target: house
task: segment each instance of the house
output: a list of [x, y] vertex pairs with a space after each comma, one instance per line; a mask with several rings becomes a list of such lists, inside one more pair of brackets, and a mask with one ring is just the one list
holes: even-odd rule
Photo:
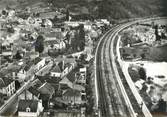
[[127, 60], [129, 59], [133, 59], [144, 58], [142, 59], [148, 58], [148, 57], [150, 53], [150, 47], [136, 47], [138, 48], [130, 47], [122, 47], [124, 48], [120, 48], [120, 53], [123, 59]]
[[4, 50], [3, 52], [2, 50], [2, 55], [5, 56], [12, 56], [12, 53], [14, 53], [10, 50]]
[[85, 91], [85, 87], [84, 87], [81, 85], [75, 83], [75, 81], [71, 82], [73, 81], [69, 81], [72, 79], [65, 77], [59, 82], [59, 86], [61, 90], [65, 90], [70, 88], [74, 90], [77, 90], [81, 92], [83, 91], [84, 92]]
[[[76, 75], [77, 79], [76, 83], [80, 85], [84, 85], [82, 86], [86, 85], [86, 78], [85, 74], [80, 74], [80, 73]], [[78, 76], [77, 77], [77, 75], [78, 75]]]
[[67, 103], [74, 104], [83, 104], [84, 102], [82, 99], [82, 95], [80, 91], [71, 89], [66, 89], [68, 90], [64, 90], [62, 96], [63, 94], [62, 99], [64, 102], [65, 103], [66, 103], [69, 104]]
[[74, 69], [76, 68], [77, 64], [76, 62], [71, 62], [73, 63], [65, 63], [64, 68], [64, 69], [61, 76], [62, 76], [62, 77], [67, 75], [68, 74]]
[[21, 117], [38, 117], [39, 116], [42, 111], [43, 113], [43, 110], [42, 101], [32, 100], [20, 100], [18, 106], [18, 116]]
[[58, 49], [65, 49], [66, 48], [66, 44], [65, 41], [59, 41], [61, 42], [57, 45], [54, 46]]
[[17, 75], [20, 80], [20, 81], [24, 81], [25, 79], [30, 77], [31, 76], [32, 76], [33, 71], [34, 73], [34, 63], [31, 61], [27, 61], [25, 64], [23, 63], [22, 67], [18, 73], [17, 74]]
[[0, 80], [0, 93], [5, 94], [7, 94], [7, 96], [10, 96], [15, 93], [16, 89], [15, 85], [15, 81], [13, 79], [6, 77], [1, 77]]
[[66, 48], [66, 44], [63, 40], [51, 39], [47, 39], [46, 41], [45, 39], [45, 44], [49, 47], [51, 48], [49, 49], [60, 49], [61, 50]]
[[[50, 95], [51, 98], [55, 92], [55, 91], [51, 84], [45, 81], [47, 80], [43, 79], [44, 81], [39, 80], [41, 77], [41, 79], [45, 77], [42, 76], [36, 76], [36, 80], [33, 81], [31, 87], [32, 88], [35, 90], [36, 90], [41, 94], [46, 94]], [[45, 78], [47, 79], [46, 76]]]
[[11, 50], [13, 45], [13, 41], [12, 43], [11, 41], [6, 39], [6, 36], [5, 39], [3, 39], [1, 43], [2, 47], [4, 47], [8, 50]]
[[58, 62], [58, 64], [50, 71], [50, 75], [53, 77], [63, 77], [70, 73], [72, 70], [76, 68], [77, 64], [75, 60], [73, 59], [71, 59], [67, 60], [69, 59], [57, 60], [59, 59], [55, 60], [54, 62]]
[[43, 84], [42, 83], [42, 87], [41, 85], [37, 90], [42, 94], [50, 95], [50, 99], [52, 97], [55, 92], [54, 88], [51, 86], [52, 85], [46, 82]]
[[31, 87], [29, 89], [24, 91], [23, 93], [19, 95], [19, 99], [22, 100], [38, 100], [39, 101], [40, 92], [35, 89]]
[[35, 71], [37, 71], [41, 69], [41, 68], [45, 66], [46, 61], [45, 58], [41, 59], [42, 58], [38, 57], [34, 59], [34, 66], [35, 64], [34, 68], [35, 66]]
[[32, 60], [28, 60], [22, 67], [18, 73], [18, 77], [23, 80], [25, 80], [25, 78], [33, 78], [34, 77], [34, 73], [35, 73], [41, 69], [41, 68], [45, 66], [46, 62], [45, 58], [42, 59], [38, 57]]
[[51, 99], [50, 95], [46, 94], [40, 94], [39, 99], [41, 99], [43, 103], [42, 104], [45, 110], [47, 110], [49, 108], [49, 104], [52, 98]]
[[80, 68], [79, 73], [77, 75], [76, 73], [77, 81], [76, 80], [77, 84], [84, 85], [86, 85], [86, 79], [87, 71], [85, 66], [84, 68]]
[[81, 22], [68, 21], [65, 21], [64, 24], [68, 26], [74, 27], [78, 27], [80, 23], [83, 23]]
[[56, 65], [50, 72], [50, 76], [55, 77], [61, 77], [62, 70], [59, 65]]
[[85, 112], [86, 112], [86, 108], [84, 107], [82, 107], [81, 110], [81, 117], [86, 117]]
[[59, 87], [62, 89], [68, 89], [70, 86], [72, 88], [73, 87], [73, 83], [66, 77], [64, 77], [59, 83]]
[[3, 105], [6, 99], [5, 100], [6, 96], [4, 94], [0, 93], [0, 98], [1, 96], [0, 101], [0, 107]]
[[34, 52], [26, 51], [24, 56], [25, 58], [29, 58], [29, 56], [32, 60], [38, 57], [39, 57], [39, 53], [38, 52]]
[[54, 17], [58, 14], [55, 12], [43, 12], [45, 13], [40, 13], [40, 17], [46, 19], [54, 19]]
[[65, 49], [66, 48], [66, 44], [63, 40], [63, 37], [62, 36], [58, 36], [60, 35], [56, 33], [56, 35], [53, 31], [52, 33], [45, 35], [45, 39], [46, 38], [44, 42], [46, 46], [47, 46], [53, 49]]
[[36, 80], [32, 82], [33, 85], [27, 90], [32, 93], [35, 97], [38, 97], [38, 99], [41, 99], [43, 103], [44, 104], [42, 104], [44, 108], [48, 108], [49, 103], [50, 99], [52, 99], [53, 94], [54, 96], [55, 91], [54, 87], [49, 83], [48, 84], [45, 79], [44, 82], [46, 83], [41, 82], [38, 78]]
[[34, 99], [32, 100], [37, 99], [38, 101], [40, 94], [40, 92], [36, 89], [35, 89], [32, 87], [31, 87], [27, 90], [32, 94], [32, 98], [30, 99]]
[[[46, 82], [50, 84], [54, 89], [56, 92], [59, 88], [59, 83], [61, 80], [61, 78], [59, 77], [45, 76], [37, 76], [36, 78], [42, 83], [46, 83]], [[51, 91], [51, 90], [50, 89], [50, 91]]]
[[84, 68], [80, 68], [79, 72], [82, 74], [88, 75], [87, 74], [87, 68], [85, 66]]
[[46, 40], [49, 39], [47, 40], [52, 39], [63, 40], [63, 36], [61, 31], [53, 31], [55, 30], [48, 32], [50, 33], [45, 33], [45, 38]]
[[51, 20], [47, 19], [45, 19], [44, 23], [45, 27], [51, 27], [49, 28], [53, 27], [53, 24]]

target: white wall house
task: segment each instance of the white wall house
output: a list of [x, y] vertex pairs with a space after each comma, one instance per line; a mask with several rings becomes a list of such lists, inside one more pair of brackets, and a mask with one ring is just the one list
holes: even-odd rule
[[49, 74], [53, 77], [61, 77], [61, 72], [51, 72], [51, 74]]
[[59, 43], [55, 44], [54, 45], [55, 48], [58, 49], [65, 49], [66, 47], [66, 45], [64, 41], [60, 41]]
[[42, 105], [42, 101], [32, 100], [21, 100], [19, 101], [18, 110], [18, 116], [21, 117], [38, 117], [43, 110], [44, 109]]
[[82, 104], [83, 103], [82, 98], [81, 92], [76, 90], [70, 89], [68, 89], [64, 91], [63, 94], [62, 98], [65, 103], [78, 104]]
[[17, 73], [17, 77], [19, 78], [19, 81], [23, 81], [27, 79], [25, 78], [28, 78], [32, 76], [32, 72], [34, 71], [34, 66], [33, 62], [29, 61], [31, 62], [28, 62], [24, 67], [23, 65], [22, 69], [19, 69], [21, 70]]
[[18, 77], [20, 81], [22, 81], [26, 79], [34, 77], [33, 74], [34, 76], [34, 72], [35, 73], [45, 66], [45, 61], [46, 63], [45, 58], [43, 59], [41, 59], [38, 57], [33, 60], [29, 62], [24, 66], [23, 66], [22, 70], [21, 68], [20, 70], [17, 74]]
[[[77, 65], [77, 63], [75, 62], [65, 64], [64, 60], [63, 62], [62, 60], [63, 64], [63, 67], [61, 71], [61, 67], [60, 69], [59, 65], [55, 66], [50, 72], [50, 75], [53, 77], [64, 77], [65, 76], [74, 69]], [[67, 64], [68, 64], [68, 65], [67, 66]]]
[[39, 70], [43, 67], [45, 66], [45, 62], [46, 62], [45, 58], [41, 59], [38, 59], [40, 60], [35, 63], [35, 67], [38, 71]]
[[77, 63], [75, 62], [73, 63], [71, 63], [67, 66], [66, 66], [61, 75], [61, 77], [64, 77], [65, 76], [74, 69], [77, 65]]
[[6, 77], [4, 78], [0, 78], [0, 92], [4, 94], [7, 94], [7, 96], [10, 96], [15, 93], [16, 90], [15, 85], [15, 81]]

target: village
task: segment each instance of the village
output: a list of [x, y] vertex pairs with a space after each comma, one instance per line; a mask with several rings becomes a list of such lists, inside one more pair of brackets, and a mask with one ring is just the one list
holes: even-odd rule
[[44, 117], [56, 115], [56, 117], [64, 117], [71, 116], [84, 117], [87, 115], [92, 115], [93, 106], [94, 100], [92, 88], [93, 77], [91, 76], [92, 64], [94, 58], [93, 53], [98, 40], [102, 34], [106, 31], [110, 24], [107, 20], [97, 20], [93, 21], [85, 20], [75, 21], [75, 18], [71, 17], [68, 9], [59, 9], [54, 11], [48, 7], [42, 8], [36, 7], [35, 4], [32, 8], [28, 7], [23, 10], [10, 8], [3, 9], [0, 14], [0, 25], [1, 29], [0, 38], [0, 95], [0, 108], [9, 108], [4, 105], [13, 100], [17, 100], [16, 103], [4, 115], [28, 116], [28, 115], [36, 117], [39, 116]]

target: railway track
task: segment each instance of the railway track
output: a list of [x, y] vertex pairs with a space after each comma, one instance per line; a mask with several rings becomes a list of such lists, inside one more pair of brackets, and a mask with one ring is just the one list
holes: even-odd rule
[[[99, 105], [98, 103], [99, 115], [101, 117], [136, 117], [135, 113], [139, 112], [138, 108], [133, 107], [133, 108], [132, 107], [131, 103], [133, 103], [133, 105], [138, 105], [136, 101], [134, 100], [130, 101], [129, 98], [129, 94], [128, 97], [124, 88], [124, 94], [121, 92], [123, 92], [121, 88], [117, 78], [118, 76], [119, 75], [115, 73], [115, 69], [113, 67], [113, 60], [115, 63], [115, 51], [110, 49], [112, 46], [117, 47], [112, 44], [112, 43], [116, 43], [112, 40], [116, 32], [116, 30], [118, 30], [120, 26], [118, 25], [114, 27], [104, 35], [99, 43], [97, 50], [96, 57], [96, 75], [98, 91]], [[125, 78], [121, 78], [122, 82], [126, 83], [126, 79]], [[110, 56], [111, 53], [112, 55], [113, 53], [114, 57]], [[129, 103], [127, 105], [127, 101], [128, 99]], [[131, 107], [130, 109], [129, 105], [130, 103]], [[132, 109], [135, 108], [137, 110], [134, 110]], [[127, 88], [129, 87], [124, 87]], [[126, 93], [126, 97], [125, 95]]]
[[98, 55], [97, 59], [98, 58], [96, 62], [97, 66], [97, 71], [98, 89], [100, 95], [99, 96], [99, 103], [100, 115], [103, 117], [130, 117], [129, 113], [126, 108], [124, 108], [125, 103], [126, 102], [122, 101], [122, 96], [119, 92], [117, 88], [118, 86], [115, 80], [116, 77], [115, 76], [113, 70], [110, 65], [109, 62], [109, 54], [108, 56], [109, 51], [108, 49], [110, 45], [109, 42], [110, 41], [109, 39], [112, 33], [112, 31], [114, 31], [117, 26], [116, 26], [107, 33], [106, 34], [103, 38], [103, 39], [100, 46], [99, 44], [99, 49], [97, 55]]
[[[96, 56], [97, 60], [96, 63], [97, 67], [96, 65], [97, 69], [97, 73], [96, 71], [97, 75], [97, 77], [98, 83], [97, 81], [98, 89], [98, 93], [100, 94], [98, 98], [99, 98], [99, 104], [98, 106], [100, 111], [100, 115], [103, 117], [110, 117], [109, 111], [109, 107], [108, 103], [107, 94], [105, 90], [104, 80], [102, 78], [102, 69], [101, 71], [102, 65], [99, 63], [101, 63], [101, 59], [102, 58], [98, 57], [98, 55], [101, 55], [102, 51], [102, 49], [101, 49], [103, 46], [105, 40], [103, 39], [99, 46], [99, 48], [97, 52], [97, 58]], [[106, 35], [102, 38], [106, 38], [107, 34]]]
[[130, 117], [129, 111], [127, 109], [126, 104], [124, 100], [123, 95], [122, 95], [119, 87], [117, 81], [116, 76], [112, 67], [113, 67], [110, 61], [111, 61], [110, 52], [111, 41], [112, 33], [114, 32], [111, 32], [108, 36], [104, 45], [102, 49], [103, 49], [102, 62], [101, 64], [103, 65], [103, 69], [105, 70], [104, 77], [103, 77], [106, 82], [107, 90], [109, 92], [107, 92], [109, 96], [109, 104], [111, 107], [111, 111], [110, 109], [111, 113], [111, 116], [116, 117]]

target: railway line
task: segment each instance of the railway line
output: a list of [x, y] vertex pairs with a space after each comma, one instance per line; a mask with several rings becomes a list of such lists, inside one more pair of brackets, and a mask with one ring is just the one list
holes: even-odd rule
[[140, 117], [144, 117], [143, 113], [136, 100], [133, 96], [131, 91], [127, 84], [126, 79], [121, 73], [121, 69], [118, 67], [120, 67], [117, 63], [116, 59], [117, 57], [116, 52], [116, 48], [117, 40], [114, 38], [117, 33], [122, 29], [133, 24], [134, 23], [128, 23], [124, 25], [118, 25], [114, 27], [104, 35], [101, 39], [97, 48], [95, 62], [96, 66], [96, 70], [95, 74], [96, 74], [98, 97], [98, 104], [99, 116], [102, 117], [137, 117], [137, 115], [140, 115]]
[[116, 26], [104, 35], [103, 39], [100, 45], [99, 44], [99, 49], [97, 55], [97, 71], [96, 73], [98, 82], [99, 96], [99, 102], [100, 116], [105, 117], [130, 117], [130, 115], [127, 108], [126, 109], [126, 104], [121, 93], [120, 92], [118, 87], [118, 83], [116, 81], [116, 77], [114, 73], [113, 69], [109, 61], [110, 61], [109, 55], [110, 39], [111, 36], [113, 32], [118, 26]]
[[114, 25], [112, 29], [107, 32], [100, 40], [96, 49], [95, 58], [95, 82], [96, 100], [96, 104], [98, 107], [98, 116], [101, 117], [152, 117], [152, 116], [145, 103], [143, 103], [143, 99], [135, 88], [134, 84], [130, 81], [127, 79], [129, 79], [127, 75], [123, 69], [121, 68], [122, 64], [121, 59], [119, 55], [119, 47], [118, 49], [119, 44], [117, 36], [122, 30], [133, 25], [145, 22], [156, 21], [160, 20], [167, 19], [167, 17], [144, 17], [146, 18], [141, 18], [131, 19], [127, 21], [120, 22], [118, 25]]
[[119, 32], [128, 27], [138, 23], [147, 22], [164, 19], [166, 19], [166, 17], [153, 17], [149, 18], [145, 17], [147, 18], [141, 18], [133, 19], [129, 21], [115, 26], [110, 30], [102, 37], [101, 38], [99, 43], [98, 44], [95, 55], [95, 82], [96, 100], [96, 104], [98, 107], [98, 116], [101, 117], [110, 117], [108, 116], [117, 117], [152, 117], [152, 116], [147, 108], [145, 104], [144, 105], [144, 110], [141, 106], [141, 100], [143, 104], [142, 99], [135, 89], [134, 90], [135, 87], [132, 88], [131, 84], [127, 81], [125, 77], [120, 64], [118, 60], [117, 46], [118, 42], [117, 38], [116, 38]]

